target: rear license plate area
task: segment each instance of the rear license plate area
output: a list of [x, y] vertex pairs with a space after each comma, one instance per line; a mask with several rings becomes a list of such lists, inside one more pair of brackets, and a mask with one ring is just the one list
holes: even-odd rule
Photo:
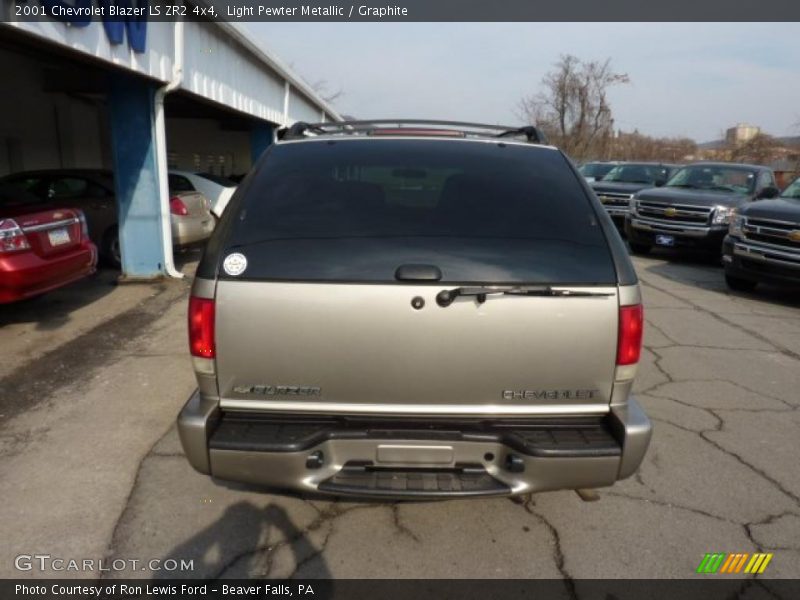
[[57, 246], [69, 243], [71, 241], [69, 233], [66, 228], [58, 228], [60, 229], [55, 229], [48, 232], [48, 238], [50, 245], [54, 247]]
[[435, 464], [439, 465], [443, 464], [447, 465], [454, 461], [455, 454], [453, 446], [409, 445], [380, 444], [377, 448], [376, 453], [376, 463], [381, 464]]

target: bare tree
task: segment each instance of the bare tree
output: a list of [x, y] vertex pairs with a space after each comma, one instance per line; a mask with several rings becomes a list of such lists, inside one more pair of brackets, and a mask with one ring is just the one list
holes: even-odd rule
[[572, 55], [563, 55], [555, 65], [555, 69], [547, 74], [541, 82], [543, 90], [537, 94], [522, 99], [519, 106], [522, 118], [540, 127], [554, 143], [576, 159], [593, 158], [604, 158], [609, 152], [614, 126], [613, 116], [607, 96], [608, 87], [629, 82], [628, 74], [616, 73], [611, 68], [610, 60], [585, 62]]
[[780, 157], [783, 149], [781, 144], [772, 136], [760, 133], [746, 141], [738, 144], [727, 145], [729, 159], [736, 162], [745, 162], [759, 164], [766, 164]]
[[327, 103], [332, 103], [345, 94], [341, 89], [332, 92], [328, 92], [328, 84], [327, 80], [319, 80], [311, 84], [312, 89]]
[[686, 157], [694, 156], [697, 151], [697, 144], [689, 138], [658, 138], [645, 135], [635, 131], [631, 133], [619, 132], [614, 139], [613, 147], [609, 153], [609, 158], [619, 160], [628, 160], [678, 162], [686, 159]]

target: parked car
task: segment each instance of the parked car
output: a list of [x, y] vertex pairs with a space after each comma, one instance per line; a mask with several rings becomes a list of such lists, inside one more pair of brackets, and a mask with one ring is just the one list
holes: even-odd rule
[[601, 179], [610, 172], [613, 168], [619, 164], [618, 162], [606, 161], [602, 162], [598, 161], [588, 162], [580, 165], [578, 170], [587, 182], [593, 182]]
[[184, 171], [170, 170], [170, 180], [177, 183], [180, 178], [180, 189], [187, 191], [198, 191], [211, 201], [211, 209], [216, 218], [220, 218], [224, 210], [234, 193], [238, 184], [230, 179], [209, 173], [201, 172], [196, 173]]
[[793, 181], [777, 198], [749, 204], [741, 207], [731, 221], [729, 235], [725, 238], [723, 248], [723, 260], [726, 282], [730, 288], [743, 291], [753, 290], [760, 282], [784, 285], [800, 285], [800, 178]]
[[100, 256], [109, 263], [119, 267], [119, 246], [116, 203], [114, 193], [113, 178], [110, 171], [86, 169], [60, 169], [20, 172], [5, 176], [0, 181], [15, 186], [37, 197], [42, 209], [51, 209], [75, 207], [83, 212], [87, 221], [91, 239], [99, 249]]
[[[75, 207], [84, 213], [92, 240], [99, 249], [101, 258], [113, 267], [119, 267], [121, 263], [118, 224], [118, 208], [115, 196], [112, 171], [96, 169], [61, 169], [20, 172], [5, 176], [0, 181], [37, 196], [42, 210]], [[186, 199], [182, 209], [178, 202], [170, 201], [174, 245], [179, 247], [208, 238], [213, 227], [213, 220], [206, 202], [201, 202], [193, 197]], [[175, 196], [181, 196], [185, 192], [175, 191]]]
[[190, 349], [199, 386], [177, 418], [184, 453], [196, 469], [220, 479], [343, 496], [422, 497], [509, 495], [546, 490], [607, 486], [634, 473], [648, 448], [651, 425], [631, 392], [641, 347], [643, 314], [637, 277], [621, 239], [562, 151], [537, 142], [542, 139], [534, 127], [506, 130], [489, 125], [332, 122], [314, 125], [297, 123], [264, 153], [226, 211], [197, 270], [189, 304]]
[[619, 229], [624, 229], [625, 218], [628, 213], [630, 200], [636, 192], [649, 188], [661, 186], [680, 168], [676, 165], [653, 162], [631, 162], [617, 165], [612, 169], [600, 180], [596, 180], [590, 184], [611, 218]]
[[168, 177], [169, 185], [170, 205], [173, 246], [182, 248], [206, 241], [210, 236], [215, 226], [216, 222], [211, 210], [211, 203], [204, 195], [191, 187], [187, 189], [185, 185], [185, 178], [170, 173]]
[[631, 200], [629, 213], [626, 218], [625, 229], [631, 250], [635, 253], [642, 254], [649, 252], [653, 246], [694, 248], [720, 256], [722, 243], [735, 210], [756, 199], [773, 198], [779, 194], [772, 170], [763, 166], [728, 163], [695, 163], [681, 168], [663, 187], [644, 190], [635, 194]]
[[97, 249], [90, 240], [85, 217], [79, 209], [42, 209], [37, 198], [9, 185], [0, 184], [0, 305], [36, 296], [79, 280], [94, 273], [97, 265]]

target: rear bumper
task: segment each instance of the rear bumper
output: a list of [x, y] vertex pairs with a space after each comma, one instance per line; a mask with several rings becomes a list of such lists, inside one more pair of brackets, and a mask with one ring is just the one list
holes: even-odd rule
[[193, 468], [217, 478], [289, 490], [344, 496], [387, 498], [426, 498], [520, 494], [530, 492], [607, 486], [636, 472], [649, 445], [652, 426], [636, 401], [631, 397], [626, 406], [614, 407], [606, 417], [570, 417], [523, 422], [435, 421], [404, 423], [393, 420], [345, 423], [333, 419], [293, 420], [220, 412], [215, 402], [204, 400], [196, 391], [178, 416], [178, 429], [185, 453]]
[[207, 240], [212, 234], [215, 224], [213, 216], [210, 213], [206, 216], [202, 217], [180, 216], [172, 215], [171, 220], [172, 234], [174, 246], [185, 246]]
[[74, 250], [44, 259], [29, 251], [3, 255], [0, 259], [0, 303], [8, 303], [39, 295], [69, 284], [94, 273], [97, 265], [97, 250], [93, 243], [87, 242]]
[[724, 239], [723, 250], [723, 262], [726, 274], [752, 281], [778, 285], [800, 286], [800, 252], [795, 252], [790, 249], [781, 249], [743, 241], [729, 236]]

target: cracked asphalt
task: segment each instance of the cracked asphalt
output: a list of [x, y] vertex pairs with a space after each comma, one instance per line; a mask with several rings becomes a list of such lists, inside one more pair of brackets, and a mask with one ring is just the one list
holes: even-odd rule
[[[705, 552], [773, 552], [775, 556], [762, 578], [798, 577], [800, 565], [800, 293], [768, 289], [745, 295], [726, 291], [720, 267], [682, 257], [635, 257], [646, 306], [645, 348], [635, 391], [655, 425], [652, 446], [638, 474], [598, 493], [599, 501], [585, 502], [574, 492], [554, 492], [525, 497], [459, 501], [387, 503], [333, 501], [272, 493], [258, 488], [215, 481], [194, 472], [183, 457], [174, 427], [175, 415], [194, 387], [184, 334], [186, 281], [150, 286], [114, 287], [101, 277], [85, 286], [92, 305], [80, 306], [78, 286], [29, 304], [2, 309], [0, 337], [5, 354], [17, 358], [0, 373], [0, 571], [1, 577], [82, 576], [86, 573], [15, 571], [14, 556], [41, 552], [66, 559], [193, 559], [194, 570], [179, 575], [195, 577], [476, 578], [690, 578]], [[142, 571], [140, 565], [112, 573], [87, 573], [93, 577], [161, 577], [177, 573]]]

